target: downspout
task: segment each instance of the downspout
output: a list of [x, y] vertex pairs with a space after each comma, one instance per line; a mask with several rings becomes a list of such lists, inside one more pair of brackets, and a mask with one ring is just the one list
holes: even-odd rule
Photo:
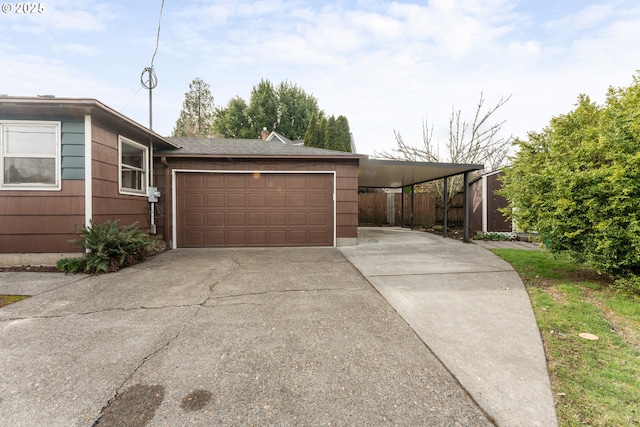
[[150, 142], [149, 161], [149, 169], [150, 173], [148, 190], [150, 202], [150, 234], [156, 234], [155, 215], [155, 203], [151, 201], [152, 192], [155, 192], [154, 185], [154, 161], [153, 159], [154, 147], [152, 139]]
[[[161, 163], [165, 168], [165, 186], [164, 190], [165, 196], [165, 210], [164, 208], [165, 215], [165, 242], [169, 236], [173, 236], [172, 224], [173, 216], [173, 211], [171, 208], [171, 222], [170, 219], [169, 214], [171, 206], [169, 204], [169, 198], [171, 182], [171, 168], [166, 159], [166, 156], [161, 156]], [[173, 242], [168, 242], [168, 247], [172, 247]]]

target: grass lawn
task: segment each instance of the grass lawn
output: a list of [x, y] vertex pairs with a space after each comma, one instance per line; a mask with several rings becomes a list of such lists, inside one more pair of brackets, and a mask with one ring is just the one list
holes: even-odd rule
[[0, 308], [6, 305], [28, 298], [30, 296], [22, 295], [1, 295], [0, 293]]
[[[623, 295], [610, 290], [610, 279], [571, 261], [568, 257], [552, 255], [544, 251], [531, 251], [512, 249], [496, 249], [492, 251], [512, 264], [521, 277], [527, 288], [545, 347], [559, 422], [561, 426], [640, 426], [640, 298]], [[584, 333], [595, 335], [598, 340], [590, 340], [579, 336]]]

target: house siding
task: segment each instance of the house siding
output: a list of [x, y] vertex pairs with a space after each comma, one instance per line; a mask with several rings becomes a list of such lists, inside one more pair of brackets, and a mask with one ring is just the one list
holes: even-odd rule
[[[300, 172], [304, 171], [315, 172], [336, 172], [336, 238], [357, 238], [358, 216], [358, 197], [357, 193], [358, 169], [358, 160], [300, 160], [296, 159], [286, 160], [272, 160], [232, 159], [228, 160], [167, 157], [167, 161], [171, 169], [177, 169], [207, 171], [215, 170], [220, 171], [283, 171]], [[155, 165], [155, 183], [161, 192], [161, 212], [156, 212], [156, 222], [158, 233], [164, 236], [168, 242], [172, 233], [171, 226], [173, 219], [170, 178], [172, 173], [156, 158]]]
[[32, 252], [36, 253], [75, 252], [80, 249], [68, 241], [77, 238], [77, 232], [84, 221], [84, 180], [63, 180], [61, 191], [0, 191], [0, 253], [19, 253]]
[[84, 117], [29, 115], [3, 115], [0, 120], [61, 121], [61, 191], [0, 191], [0, 253], [17, 253], [32, 252], [37, 253], [74, 252], [80, 249], [68, 241], [77, 237], [77, 231], [84, 221]]
[[119, 194], [119, 186], [118, 165], [119, 161], [118, 144], [118, 136], [124, 136], [146, 146], [143, 141], [129, 135], [116, 132], [105, 125], [94, 119], [92, 123], [92, 186], [93, 196], [92, 200], [93, 222], [97, 224], [110, 220], [118, 220], [120, 225], [127, 225], [136, 223], [139, 228], [145, 232], [149, 232], [149, 204], [146, 196], [139, 196]]

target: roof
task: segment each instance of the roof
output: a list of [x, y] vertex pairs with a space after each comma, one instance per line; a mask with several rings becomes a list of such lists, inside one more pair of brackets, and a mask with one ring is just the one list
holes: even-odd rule
[[175, 150], [159, 150], [155, 152], [159, 155], [170, 157], [187, 157], [262, 158], [332, 158], [361, 159], [367, 156], [344, 152], [317, 148], [284, 144], [274, 141], [265, 141], [261, 139], [236, 139], [214, 138], [175, 137], [167, 139], [182, 148]]
[[0, 114], [19, 115], [61, 116], [91, 115], [104, 120], [115, 127], [126, 129], [133, 133], [145, 138], [150, 138], [157, 148], [174, 149], [179, 146], [142, 125], [116, 111], [95, 99], [87, 98], [59, 98], [51, 96], [29, 97], [22, 97], [0, 96]]
[[265, 140], [268, 141], [278, 141], [284, 144], [293, 145], [303, 145], [304, 141], [305, 140], [292, 140], [275, 131], [272, 131], [267, 137]]
[[358, 185], [362, 187], [381, 188], [398, 188], [444, 178], [472, 171], [484, 169], [484, 165], [422, 162], [390, 160], [361, 159], [359, 165], [359, 172]]

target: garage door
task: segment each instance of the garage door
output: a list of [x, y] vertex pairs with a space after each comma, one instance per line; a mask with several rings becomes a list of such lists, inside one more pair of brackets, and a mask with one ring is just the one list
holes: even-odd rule
[[299, 246], [332, 246], [334, 241], [334, 228], [333, 175], [324, 173], [187, 173], [177, 173], [176, 227], [178, 247]]

